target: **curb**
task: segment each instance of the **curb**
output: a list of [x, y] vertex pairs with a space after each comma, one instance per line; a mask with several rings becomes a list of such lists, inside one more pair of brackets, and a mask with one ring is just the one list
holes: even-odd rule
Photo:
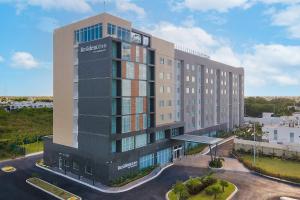
[[276, 180], [276, 181], [288, 184], [291, 184], [296, 186], [300, 186], [300, 183], [294, 182], [288, 180], [282, 179], [275, 177], [274, 177], [267, 175], [251, 170], [250, 169], [251, 173], [252, 173], [256, 175], [260, 175], [259, 176], [267, 178], [272, 180]]
[[231, 200], [236, 194], [239, 190], [238, 189], [236, 185], [232, 183], [234, 185], [235, 189], [233, 193], [230, 193], [232, 194], [228, 197], [227, 198], [226, 200]]
[[[234, 185], [235, 189], [230, 195], [230, 196], [225, 199], [227, 200], [231, 200], [236, 194], [239, 190], [238, 189], [236, 185], [230, 182], [230, 183]], [[165, 195], [165, 199], [168, 200], [169, 200], [168, 195], [171, 191], [173, 189], [170, 189]]]
[[[54, 194], [36, 185], [28, 181], [28, 179], [26, 179], [26, 183], [27, 183], [32, 186], [50, 195], [56, 198], [61, 200], [65, 200], [65, 199]], [[78, 197], [79, 199], [80, 200], [83, 198], [79, 197], [78, 196], [73, 194], [73, 195]], [[53, 184], [47, 182], [48, 184], [53, 185]], [[63, 190], [65, 189], [60, 188]], [[68, 192], [71, 194], [73, 193]]]
[[74, 181], [78, 183], [86, 186], [101, 192], [106, 193], [115, 194], [125, 192], [131, 190], [148, 182], [154, 179], [160, 175], [163, 171], [170, 167], [174, 165], [174, 163], [172, 163], [162, 168], [161, 169], [159, 172], [152, 177], [129, 187], [125, 189], [116, 190], [108, 189], [102, 189], [93, 185], [87, 183], [71, 177], [61, 173], [57, 172], [45, 167], [41, 166], [36, 163], [35, 165], [37, 166], [37, 167], [50, 172], [68, 179]]

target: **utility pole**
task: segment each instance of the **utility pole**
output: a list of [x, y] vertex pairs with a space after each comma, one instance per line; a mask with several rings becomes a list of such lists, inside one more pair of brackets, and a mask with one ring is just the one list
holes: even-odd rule
[[253, 155], [254, 153], [254, 159], [253, 157], [254, 161], [254, 167], [256, 164], [256, 124], [254, 121], [254, 150]]
[[104, 12], [106, 12], [106, 0], [103, 1], [104, 7]]

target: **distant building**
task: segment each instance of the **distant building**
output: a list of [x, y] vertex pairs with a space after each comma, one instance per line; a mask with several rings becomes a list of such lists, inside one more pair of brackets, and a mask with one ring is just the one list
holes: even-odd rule
[[52, 108], [53, 106], [53, 102], [36, 102], [28, 101], [24, 101], [22, 102], [12, 102], [6, 103], [5, 110], [8, 111], [24, 108]]

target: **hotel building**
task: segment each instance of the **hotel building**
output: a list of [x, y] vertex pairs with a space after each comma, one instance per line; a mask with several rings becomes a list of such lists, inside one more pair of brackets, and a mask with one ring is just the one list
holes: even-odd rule
[[204, 135], [213, 135], [221, 130], [229, 130], [243, 122], [244, 97], [243, 93], [244, 83], [244, 73], [243, 68], [237, 68], [225, 65], [196, 54], [177, 49], [173, 43], [157, 38], [149, 34], [133, 28], [131, 22], [109, 14], [104, 13], [54, 30], [54, 96], [53, 137], [45, 138], [44, 160], [45, 164], [63, 173], [75, 175], [108, 184], [122, 176], [156, 165], [164, 165], [175, 160], [184, 154], [184, 141], [176, 140], [177, 136], [185, 134]]

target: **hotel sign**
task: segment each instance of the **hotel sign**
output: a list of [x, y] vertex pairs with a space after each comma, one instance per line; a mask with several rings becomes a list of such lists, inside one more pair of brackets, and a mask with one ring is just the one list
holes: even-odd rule
[[138, 164], [138, 162], [136, 161], [132, 161], [134, 162], [127, 163], [117, 167], [118, 170], [121, 170], [127, 168], [125, 169], [129, 169], [137, 166]]
[[103, 43], [105, 44], [89, 45], [84, 47], [80, 47], [80, 53], [89, 52], [91, 51], [93, 53], [99, 53], [103, 52], [107, 50], [107, 44]]

